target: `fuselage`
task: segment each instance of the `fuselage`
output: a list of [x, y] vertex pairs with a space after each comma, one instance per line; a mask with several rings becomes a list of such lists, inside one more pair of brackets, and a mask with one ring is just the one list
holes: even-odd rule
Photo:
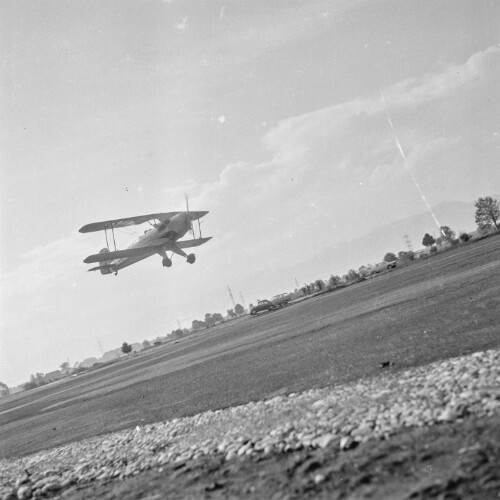
[[[149, 246], [153, 246], [155, 241], [159, 239], [165, 240], [166, 239], [170, 242], [174, 242], [183, 237], [191, 228], [191, 222], [187, 213], [183, 212], [174, 216], [166, 223], [161, 223], [150, 229], [145, 231], [146, 232], [126, 247], [128, 249], [144, 247]], [[113, 271], [117, 271], [151, 256], [158, 252], [153, 250], [140, 256], [121, 258], [106, 262]]]

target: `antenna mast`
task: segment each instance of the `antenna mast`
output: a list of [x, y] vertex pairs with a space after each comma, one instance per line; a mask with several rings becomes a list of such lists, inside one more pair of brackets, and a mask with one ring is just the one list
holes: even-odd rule
[[246, 308], [246, 306], [245, 301], [243, 297], [242, 293], [240, 290], [239, 295], [240, 299], [243, 307], [244, 307], [245, 310]]
[[229, 284], [227, 287], [229, 295], [233, 308], [234, 309], [236, 304], [230, 287]]
[[413, 252], [413, 249], [411, 241], [408, 235], [408, 234], [405, 233], [403, 236], [404, 239], [407, 247], [408, 249], [408, 251]]

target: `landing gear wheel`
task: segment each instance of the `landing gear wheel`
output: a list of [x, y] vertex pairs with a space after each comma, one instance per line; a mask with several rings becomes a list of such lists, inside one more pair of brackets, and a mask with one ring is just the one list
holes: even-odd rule
[[172, 265], [172, 260], [167, 257], [164, 257], [162, 261], [164, 267], [171, 267]]
[[196, 259], [195, 254], [189, 254], [187, 257], [187, 261], [189, 264], [193, 264], [194, 263]]

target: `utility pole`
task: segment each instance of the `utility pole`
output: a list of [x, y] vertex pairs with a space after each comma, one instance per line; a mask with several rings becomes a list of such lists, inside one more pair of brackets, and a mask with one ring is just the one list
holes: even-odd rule
[[413, 250], [410, 238], [409, 238], [408, 234], [405, 233], [403, 236], [404, 239], [407, 247], [408, 249], [408, 251], [413, 252]]
[[101, 343], [100, 340], [98, 340], [98, 344], [101, 352], [102, 357], [104, 355], [104, 351]]
[[243, 309], [246, 309], [246, 306], [245, 301], [243, 297], [242, 293], [240, 290], [239, 295], [241, 301], [241, 305], [245, 308]]
[[182, 330], [181, 325], [179, 319], [177, 319], [177, 322], [179, 330]]
[[294, 278], [296, 287], [298, 289], [300, 288], [299, 285], [297, 278], [296, 277]]
[[234, 309], [236, 304], [230, 287], [229, 284], [227, 287], [230, 298], [233, 308]]

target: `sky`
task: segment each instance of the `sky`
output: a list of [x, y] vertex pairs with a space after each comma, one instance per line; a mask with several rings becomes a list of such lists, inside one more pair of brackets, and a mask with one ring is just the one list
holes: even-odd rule
[[[0, 191], [1, 223], [0, 381], [12, 386], [28, 380], [31, 373], [49, 372], [68, 360], [72, 363], [100, 354], [99, 341], [105, 350], [167, 334], [180, 323], [185, 328], [208, 312], [225, 312], [231, 305], [226, 287], [230, 285], [237, 302], [251, 302], [295, 287], [295, 277], [301, 283], [348, 270], [325, 265], [324, 276], [308, 276], [303, 263], [326, 248], [358, 238], [378, 227], [427, 210], [445, 201], [473, 201], [479, 197], [500, 192], [500, 3], [493, 1], [338, 0], [140, 1], [5, 0], [0, 6], [0, 106]], [[201, 225], [203, 236], [214, 236], [210, 242], [196, 249], [197, 262], [192, 266], [175, 256], [173, 268], [165, 269], [156, 255], [113, 276], [89, 273], [82, 259], [106, 246], [102, 233], [79, 234], [78, 229], [86, 223], [184, 208], [184, 193], [189, 193], [191, 210], [210, 210]], [[140, 225], [116, 232], [120, 249], [147, 228]], [[473, 215], [463, 226], [474, 227]], [[277, 280], [279, 268], [289, 270]]]

